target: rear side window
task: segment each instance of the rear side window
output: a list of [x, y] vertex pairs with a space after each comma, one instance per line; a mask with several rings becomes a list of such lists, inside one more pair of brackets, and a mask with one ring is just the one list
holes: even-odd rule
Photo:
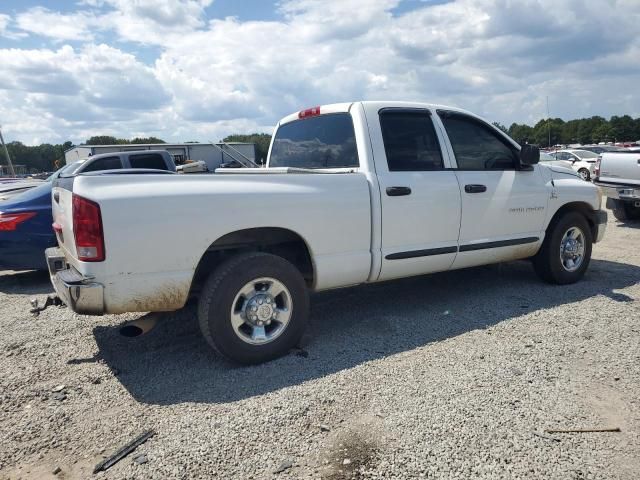
[[91, 172], [96, 171], [107, 170], [122, 169], [122, 164], [120, 158], [116, 156], [112, 157], [106, 157], [93, 160], [89, 159], [86, 163], [86, 167], [81, 167], [80, 170], [81, 173], [86, 172]]
[[337, 113], [324, 115], [293, 121], [278, 128], [273, 144], [269, 163], [270, 167], [327, 168], [358, 167], [359, 163], [352, 119], [349, 113]]
[[438, 112], [444, 125], [453, 149], [459, 170], [502, 170], [515, 168], [517, 158], [516, 149], [508, 144], [507, 140], [503, 138], [489, 126], [476, 119], [464, 115], [447, 112]]
[[158, 154], [139, 154], [135, 155], [129, 155], [129, 161], [131, 168], [137, 168], [156, 169], [167, 170], [166, 162], [162, 156]]
[[442, 154], [435, 130], [429, 112], [425, 110], [397, 110], [392, 109], [381, 111], [379, 115], [389, 171], [418, 171], [439, 170], [443, 168]]

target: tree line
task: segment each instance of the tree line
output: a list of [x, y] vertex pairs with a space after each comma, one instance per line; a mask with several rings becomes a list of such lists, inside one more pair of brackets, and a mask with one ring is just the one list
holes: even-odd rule
[[540, 146], [551, 146], [559, 144], [587, 144], [603, 142], [635, 142], [640, 140], [640, 117], [634, 119], [630, 115], [613, 116], [608, 120], [600, 116], [565, 121], [560, 118], [542, 119], [533, 126], [522, 124], [514, 123], [508, 128], [494, 122], [494, 124], [502, 129], [520, 144], [527, 143], [536, 144]]
[[[522, 144], [529, 143], [544, 146], [579, 143], [584, 144], [604, 142], [634, 142], [640, 140], [640, 117], [634, 119], [628, 115], [613, 116], [608, 120], [600, 116], [565, 121], [560, 118], [542, 119], [533, 126], [514, 123], [508, 128], [496, 122], [493, 124], [510, 135], [513, 139]], [[59, 144], [43, 144], [35, 146], [28, 146], [14, 140], [6, 145], [14, 165], [24, 165], [29, 172], [53, 171], [65, 164], [64, 152], [75, 145], [69, 141]], [[224, 138], [223, 142], [249, 142], [256, 144], [256, 158], [258, 162], [266, 159], [271, 138], [271, 134], [261, 133], [233, 134]], [[131, 140], [118, 138], [113, 136], [94, 136], [86, 140], [86, 145], [157, 144], [167, 143], [158, 137], [135, 138]], [[0, 164], [7, 164], [4, 152], [0, 156]]]

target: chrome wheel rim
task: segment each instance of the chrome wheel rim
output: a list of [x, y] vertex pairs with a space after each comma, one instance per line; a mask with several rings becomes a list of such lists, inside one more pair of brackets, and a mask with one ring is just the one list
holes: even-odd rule
[[585, 170], [581, 170], [578, 172], [580, 176], [583, 180], [588, 181], [589, 177], [589, 173]]
[[284, 332], [291, 318], [292, 312], [292, 297], [285, 285], [276, 279], [268, 277], [261, 277], [247, 283], [238, 291], [231, 306], [230, 319], [234, 332], [242, 341], [254, 345], [262, 345], [272, 342]]
[[585, 246], [585, 236], [581, 229], [577, 227], [570, 227], [565, 233], [562, 238], [560, 245], [560, 257], [561, 263], [564, 269], [569, 272], [573, 272], [579, 269], [584, 260]]

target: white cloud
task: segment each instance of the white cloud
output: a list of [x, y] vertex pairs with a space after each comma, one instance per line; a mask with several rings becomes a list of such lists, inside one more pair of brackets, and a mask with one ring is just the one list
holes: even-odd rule
[[16, 21], [18, 27], [25, 31], [60, 41], [70, 40], [87, 41], [91, 41], [93, 38], [92, 28], [97, 28], [100, 24], [99, 20], [96, 16], [89, 12], [79, 12], [72, 14], [64, 14], [52, 11], [43, 7], [34, 7], [18, 15]]
[[[462, 0], [438, 5], [417, 2], [414, 10], [399, 16], [393, 13], [401, 0], [284, 0], [279, 3], [280, 20], [256, 22], [233, 18], [207, 20], [205, 8], [216, 9], [211, 0], [83, 0], [78, 11], [63, 14], [37, 7], [17, 15], [17, 25], [24, 30], [56, 40], [80, 41], [83, 47], [66, 46], [34, 50], [0, 49], [0, 92], [17, 92], [0, 109], [21, 108], [21, 138], [43, 138], [48, 132], [78, 140], [95, 133], [155, 135], [171, 140], [215, 140], [229, 133], [267, 128], [287, 113], [315, 104], [362, 99], [403, 99], [459, 105], [501, 123], [535, 122], [545, 115], [545, 97], [549, 95], [553, 115], [570, 117], [629, 113], [640, 117], [640, 96], [636, 95], [640, 72], [640, 40], [636, 32], [640, 19], [640, 3], [636, 0], [594, 0], [587, 2], [548, 0]], [[124, 50], [134, 44], [149, 45], [160, 52], [156, 60], [146, 65]], [[0, 35], [11, 21], [0, 16]], [[93, 44], [111, 36], [110, 46]]]
[[10, 15], [4, 14], [0, 14], [0, 38], [4, 37], [13, 40], [18, 40], [24, 38], [28, 36], [25, 32], [17, 32], [9, 28], [10, 24], [12, 23], [12, 19]]

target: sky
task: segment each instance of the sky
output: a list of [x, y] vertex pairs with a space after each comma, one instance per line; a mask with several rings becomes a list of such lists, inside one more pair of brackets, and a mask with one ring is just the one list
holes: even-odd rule
[[0, 5], [0, 122], [6, 141], [17, 140], [27, 144], [81, 142], [93, 135], [112, 135], [122, 138], [156, 136], [168, 141], [216, 141], [232, 133], [270, 132], [280, 117], [313, 105], [361, 100], [402, 100], [431, 102], [461, 107], [508, 126], [513, 122], [533, 124], [545, 117], [547, 96], [551, 116], [567, 119], [598, 115], [640, 115], [640, 0], [119, 0], [1, 0]]

